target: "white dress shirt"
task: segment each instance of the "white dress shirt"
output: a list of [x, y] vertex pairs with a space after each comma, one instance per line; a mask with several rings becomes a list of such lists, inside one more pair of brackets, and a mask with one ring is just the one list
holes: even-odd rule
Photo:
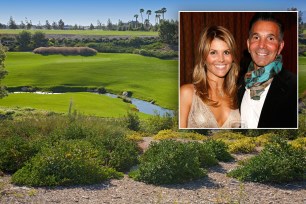
[[251, 99], [250, 94], [250, 89], [246, 89], [241, 104], [241, 119], [243, 123], [244, 123], [246, 128], [257, 128], [260, 117], [260, 116], [264, 102], [271, 84], [269, 84], [264, 90], [262, 94], [261, 93], [260, 98], [259, 100], [255, 100]]

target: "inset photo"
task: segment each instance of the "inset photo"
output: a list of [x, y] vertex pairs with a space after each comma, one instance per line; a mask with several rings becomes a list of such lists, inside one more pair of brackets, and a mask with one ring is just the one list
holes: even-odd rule
[[179, 129], [256, 129], [298, 129], [298, 85], [297, 81], [298, 65], [298, 11], [268, 12], [202, 12], [180, 11], [179, 16], [179, 67], [180, 71], [179, 82]]

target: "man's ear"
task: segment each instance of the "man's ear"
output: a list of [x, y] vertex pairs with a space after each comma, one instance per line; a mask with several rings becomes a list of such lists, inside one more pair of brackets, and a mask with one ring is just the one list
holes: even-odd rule
[[279, 46], [278, 55], [280, 54], [284, 47], [284, 41], [282, 41]]

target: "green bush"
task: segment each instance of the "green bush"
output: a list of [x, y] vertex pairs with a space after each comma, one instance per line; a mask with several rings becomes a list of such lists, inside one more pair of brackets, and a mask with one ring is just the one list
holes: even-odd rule
[[12, 182], [17, 185], [38, 186], [52, 186], [65, 185], [90, 184], [99, 183], [107, 179], [114, 178], [119, 178], [123, 175], [110, 168], [102, 167], [103, 159], [97, 150], [88, 142], [84, 141], [71, 140], [69, 141], [62, 141], [57, 145], [53, 147], [45, 147], [22, 168], [15, 173], [12, 177]]
[[223, 161], [225, 162], [233, 160], [233, 158], [229, 152], [228, 153], [228, 148], [226, 144], [223, 141], [219, 140], [210, 139], [205, 141], [204, 144], [205, 145], [211, 148], [216, 156], [216, 157], [219, 161]]
[[135, 141], [130, 140], [125, 137], [125, 136], [117, 134], [107, 134], [100, 137], [93, 137], [88, 139], [99, 151], [103, 152], [106, 150], [107, 154], [104, 158], [104, 162], [106, 165], [116, 169], [117, 171], [121, 171], [121, 172], [129, 170], [130, 168], [138, 163], [138, 159], [139, 151], [138, 147]]
[[234, 153], [251, 153], [256, 151], [256, 147], [255, 138], [246, 137], [235, 141], [230, 144], [229, 145], [229, 152]]
[[94, 134], [91, 129], [81, 124], [73, 123], [72, 123], [65, 129], [64, 129], [62, 137], [64, 139], [84, 139], [91, 136], [93, 134]]
[[170, 114], [166, 113], [165, 115], [161, 115], [156, 113], [156, 114], [150, 117], [145, 123], [144, 131], [149, 133], [156, 134], [160, 131], [162, 130], [173, 129], [171, 128], [175, 125], [174, 123], [174, 119]]
[[124, 117], [124, 121], [128, 129], [132, 130], [137, 131], [140, 129], [140, 120], [138, 115], [136, 114], [138, 113], [133, 113], [129, 111], [128, 111], [126, 116]]
[[209, 167], [214, 166], [218, 164], [218, 161], [214, 152], [214, 151], [211, 146], [209, 146], [204, 143], [194, 142], [189, 143], [189, 144], [193, 150], [197, 152], [199, 159], [201, 168], [202, 167]]
[[294, 148], [284, 140], [280, 138], [276, 138], [274, 141], [266, 145], [266, 146], [260, 153], [260, 154], [251, 158], [245, 162], [241, 166], [234, 170], [228, 173], [229, 176], [236, 178], [243, 181], [266, 182], [270, 182], [277, 183], [297, 181], [306, 179], [306, 153], [305, 149], [301, 148]]
[[6, 172], [12, 173], [16, 171], [25, 165], [26, 160], [27, 161], [39, 151], [38, 144], [37, 146], [35, 142], [34, 141], [30, 142], [26, 139], [22, 137], [13, 135], [13, 136], [4, 139], [0, 139], [0, 169]]
[[148, 150], [141, 156], [140, 160], [139, 169], [134, 172], [130, 174], [134, 179], [148, 183], [157, 184], [166, 184], [181, 183], [186, 182], [197, 179], [203, 177], [206, 173], [200, 166], [199, 156], [197, 151], [189, 144], [177, 142], [172, 140], [163, 140], [162, 142], [156, 143], [151, 144]]
[[157, 133], [157, 134], [152, 138], [156, 140], [173, 139], [179, 139], [194, 140], [206, 140], [207, 138], [207, 137], [198, 133], [194, 132], [180, 132], [172, 130], [166, 129], [168, 130], [162, 130]]

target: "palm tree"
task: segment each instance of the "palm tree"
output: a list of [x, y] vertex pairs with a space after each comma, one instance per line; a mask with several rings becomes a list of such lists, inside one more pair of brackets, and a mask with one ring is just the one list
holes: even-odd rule
[[143, 22], [143, 18], [142, 14], [144, 11], [143, 7], [142, 9], [141, 7], [140, 12], [142, 20], [142, 24]]
[[147, 10], [146, 15], [147, 13], [148, 17], [147, 19], [149, 20], [149, 16], [151, 15], [152, 11], [151, 10]]
[[160, 16], [161, 10], [157, 10], [156, 12], [155, 10], [155, 15], [156, 13], [155, 18], [155, 23], [157, 23], [158, 24], [160, 20]]
[[167, 11], [167, 10], [164, 6], [161, 10], [162, 16], [164, 21], [164, 13], [168, 12]]
[[137, 22], [138, 24], [137, 18], [138, 20], [138, 14], [135, 14], [134, 16], [136, 19], [136, 23], [135, 27], [137, 28]]
[[147, 28], [150, 26], [149, 19], [145, 19], [145, 22], [144, 23]]

